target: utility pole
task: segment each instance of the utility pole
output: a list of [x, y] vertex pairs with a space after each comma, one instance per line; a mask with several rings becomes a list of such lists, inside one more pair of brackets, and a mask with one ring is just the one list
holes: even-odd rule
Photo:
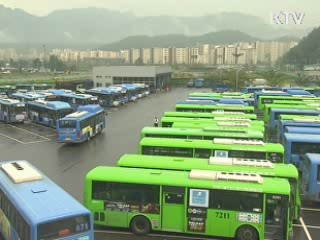
[[232, 53], [232, 54], [235, 58], [235, 63], [237, 66], [236, 75], [236, 79], [235, 90], [237, 93], [238, 89], [238, 85], [239, 71], [240, 70], [238, 66], [238, 57], [239, 57], [243, 55], [243, 53]]
[[43, 49], [43, 67], [45, 68], [46, 54], [46, 45], [44, 44], [42, 45]]

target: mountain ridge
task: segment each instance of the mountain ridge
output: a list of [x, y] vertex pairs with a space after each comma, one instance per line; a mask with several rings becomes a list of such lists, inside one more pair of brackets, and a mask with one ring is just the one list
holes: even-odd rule
[[278, 29], [267, 23], [259, 17], [241, 13], [233, 12], [220, 13], [196, 17], [178, 17], [169, 15], [138, 17], [129, 12], [122, 12], [99, 8], [84, 8], [57, 10], [45, 16], [34, 16], [20, 9], [13, 9], [0, 5], [0, 43], [29, 43], [56, 44], [67, 45], [93, 43], [92, 48], [96, 48], [103, 45], [121, 40], [131, 36], [141, 35], [156, 36], [161, 35], [178, 34], [198, 36], [203, 34], [225, 30], [239, 31], [259, 39], [270, 39], [282, 37], [288, 35], [301, 38], [310, 30], [298, 30]]

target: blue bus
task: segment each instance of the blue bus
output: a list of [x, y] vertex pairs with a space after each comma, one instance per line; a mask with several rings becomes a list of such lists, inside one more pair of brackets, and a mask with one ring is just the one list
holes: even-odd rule
[[32, 121], [39, 124], [51, 127], [56, 128], [56, 124], [59, 119], [75, 111], [71, 108], [70, 104], [65, 102], [59, 101], [51, 101], [37, 100], [35, 101], [31, 101], [27, 103], [26, 107], [28, 115], [28, 118]]
[[0, 218], [1, 222], [0, 227], [1, 239], [14, 240], [47, 240], [51, 239], [68, 240], [94, 240], [93, 221], [92, 214], [76, 200], [37, 169], [26, 161], [20, 160], [14, 161], [2, 162], [0, 168]]
[[14, 86], [6, 85], [4, 86], [0, 86], [0, 96], [3, 95], [7, 96], [8, 97], [15, 91], [15, 87]]
[[47, 90], [52, 88], [52, 86], [48, 84], [34, 84], [34, 91], [42, 91]]
[[119, 107], [122, 102], [122, 93], [119, 91], [115, 91], [108, 88], [102, 87], [96, 87], [98, 88], [88, 89], [90, 90], [85, 90], [85, 93], [98, 97], [98, 101], [99, 105], [106, 107]]
[[15, 87], [16, 91], [19, 92], [32, 92], [36, 89], [34, 89], [34, 84], [17, 84]]
[[0, 120], [6, 122], [4, 123], [9, 123], [24, 122], [26, 119], [26, 115], [25, 104], [16, 99], [2, 98], [4, 99], [0, 99]]
[[60, 95], [59, 95], [58, 99], [61, 101], [69, 103], [71, 107], [75, 110], [77, 110], [78, 107], [81, 106], [92, 104], [98, 104], [98, 97], [90, 95], [91, 94], [86, 94], [68, 93], [64, 93]]
[[112, 86], [107, 89], [116, 96], [117, 96], [117, 101], [119, 101], [121, 105], [123, 105], [129, 102], [130, 95], [129, 94], [127, 89], [123, 87], [117, 86]]
[[109, 87], [112, 88], [121, 88], [121, 91], [125, 91], [126, 92], [126, 96], [128, 100], [129, 101], [133, 102], [137, 100], [138, 98], [138, 88], [135, 86], [131, 84], [121, 84], [119, 85], [114, 85]]
[[312, 127], [296, 127], [289, 126], [285, 127], [285, 133], [289, 133], [304, 134], [313, 134], [320, 135], [320, 128]]
[[19, 100], [22, 102], [35, 101], [33, 100], [44, 99], [45, 97], [45, 96], [41, 94], [33, 92], [28, 92], [24, 93], [20, 92], [16, 92], [11, 95], [11, 98]]
[[320, 154], [312, 153], [306, 153], [306, 154], [302, 156], [302, 168], [301, 166], [302, 172], [300, 181], [301, 193], [303, 194], [303, 198], [312, 201], [316, 202], [320, 202]]
[[87, 105], [85, 106], [80, 106], [77, 111], [73, 113], [66, 116], [58, 121], [57, 128], [57, 142], [62, 143], [80, 143], [88, 140], [95, 135], [101, 132], [105, 127], [105, 116], [104, 109], [98, 105]]
[[199, 78], [194, 80], [194, 85], [196, 88], [200, 88], [204, 87], [205, 80], [203, 78]]
[[305, 134], [285, 133], [283, 142], [284, 141], [283, 145], [285, 149], [285, 157], [286, 163], [291, 164], [289, 163], [294, 164], [297, 168], [301, 170], [301, 161], [300, 156], [307, 153], [320, 153], [320, 135]]
[[[282, 115], [295, 115], [314, 116], [318, 116], [320, 115], [320, 111], [314, 110], [294, 109], [288, 109], [274, 108], [270, 108], [270, 114], [269, 123], [267, 123], [270, 130], [273, 129], [273, 130], [277, 128], [279, 120], [279, 116]], [[289, 106], [287, 107], [289, 108]]]
[[283, 143], [283, 141], [285, 129], [286, 126], [306, 127], [309, 127], [320, 128], [320, 117], [317, 121], [317, 119], [303, 119], [285, 120], [280, 120], [278, 124], [277, 135], [277, 139], [279, 143]]

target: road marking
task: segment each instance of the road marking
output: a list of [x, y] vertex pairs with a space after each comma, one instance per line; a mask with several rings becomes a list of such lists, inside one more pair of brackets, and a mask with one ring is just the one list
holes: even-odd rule
[[320, 212], [320, 209], [306, 208], [301, 208], [301, 210], [307, 211], [311, 211]]
[[7, 138], [22, 144], [24, 144], [24, 142], [20, 141], [17, 139], [11, 137], [2, 133], [0, 133], [0, 135]]
[[11, 127], [16, 128], [20, 130], [24, 131], [35, 136], [42, 138], [48, 141], [52, 139], [50, 139], [45, 137], [37, 134], [25, 129], [21, 128], [11, 125], [10, 124]]
[[312, 240], [311, 236], [304, 222], [302, 217], [300, 217], [299, 220], [305, 232], [308, 239], [308, 240]]
[[25, 142], [22, 143], [26, 145], [27, 144], [41, 143], [50, 141], [52, 140], [39, 140], [39, 141]]
[[[311, 225], [307, 225], [305, 226], [309, 229], [314, 229], [319, 230], [320, 228], [320, 226]], [[303, 227], [301, 224], [293, 224], [294, 227], [304, 228]]]

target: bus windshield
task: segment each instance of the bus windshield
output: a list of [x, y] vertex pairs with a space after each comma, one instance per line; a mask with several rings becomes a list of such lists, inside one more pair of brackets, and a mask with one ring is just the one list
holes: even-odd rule
[[61, 237], [64, 237], [81, 233], [85, 232], [90, 230], [90, 219], [89, 215], [82, 215], [84, 216], [80, 216], [64, 219], [59, 219], [59, 220], [47, 223], [39, 224], [38, 227], [38, 240], [46, 240], [61, 239]]
[[15, 114], [19, 114], [25, 111], [25, 109], [24, 105], [19, 105], [21, 106], [12, 106], [10, 110], [10, 113]]
[[59, 120], [59, 128], [76, 128], [76, 121], [74, 120]]

